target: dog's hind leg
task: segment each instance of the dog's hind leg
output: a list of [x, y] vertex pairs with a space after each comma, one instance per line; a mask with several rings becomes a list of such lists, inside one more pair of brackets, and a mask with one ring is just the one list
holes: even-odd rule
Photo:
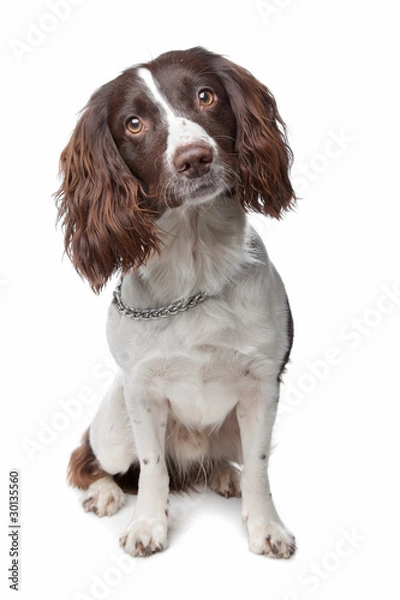
[[[86, 511], [90, 511], [100, 516], [115, 514], [125, 502], [125, 494], [121, 488], [130, 487], [129, 491], [134, 491], [137, 486], [139, 468], [134, 468], [137, 458], [130, 422], [126, 412], [123, 393], [122, 378], [118, 376], [104, 399], [90, 427], [84, 434], [81, 445], [72, 453], [68, 469], [68, 480], [71, 485], [86, 490], [83, 500], [83, 506]], [[131, 479], [127, 486], [124, 479]], [[127, 473], [126, 477], [120, 475]]]

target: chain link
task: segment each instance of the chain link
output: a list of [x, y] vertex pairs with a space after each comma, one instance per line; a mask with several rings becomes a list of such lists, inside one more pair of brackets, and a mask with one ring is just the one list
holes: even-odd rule
[[183, 299], [179, 300], [168, 306], [152, 309], [139, 309], [127, 306], [123, 302], [121, 296], [122, 278], [113, 293], [113, 302], [121, 314], [127, 317], [139, 320], [154, 320], [176, 315], [181, 312], [184, 312], [209, 298], [209, 294], [205, 292], [200, 292], [186, 300]]

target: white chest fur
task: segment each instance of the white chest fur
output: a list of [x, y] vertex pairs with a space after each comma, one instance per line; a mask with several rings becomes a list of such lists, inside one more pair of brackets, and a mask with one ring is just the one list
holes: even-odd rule
[[[120, 335], [123, 328], [124, 350], [117, 351], [116, 357], [124, 372], [129, 372], [138, 390], [145, 390], [154, 402], [168, 399], [172, 411], [179, 420], [189, 426], [202, 427], [220, 424], [236, 404], [248, 381], [250, 386], [255, 384], [250, 372], [251, 360], [255, 358], [241, 352], [240, 346], [249, 345], [241, 337], [237, 325], [241, 321], [232, 314], [219, 325], [218, 318], [221, 308], [215, 306], [220, 300], [209, 299], [208, 306], [203, 305], [195, 307], [191, 312], [168, 318], [169, 324], [151, 322], [147, 323], [129, 322], [118, 314], [110, 315], [111, 320], [120, 322]], [[213, 304], [216, 313], [213, 317]], [[111, 312], [115, 313], [116, 309], [112, 307]], [[132, 336], [132, 329], [136, 330]]]

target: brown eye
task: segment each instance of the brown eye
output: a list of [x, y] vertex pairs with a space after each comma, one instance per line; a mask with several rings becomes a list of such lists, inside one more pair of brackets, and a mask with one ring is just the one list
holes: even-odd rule
[[140, 133], [143, 130], [144, 124], [138, 117], [134, 116], [129, 118], [126, 124], [127, 129], [131, 132], [131, 133], [136, 134]]
[[206, 107], [207, 108], [214, 104], [216, 100], [216, 96], [214, 92], [212, 90], [208, 89], [203, 89], [199, 91], [198, 96], [199, 102], [202, 107]]

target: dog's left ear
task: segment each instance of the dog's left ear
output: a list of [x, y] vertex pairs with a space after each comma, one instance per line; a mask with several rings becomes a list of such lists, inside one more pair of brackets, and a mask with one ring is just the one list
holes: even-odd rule
[[289, 171], [292, 160], [292, 153], [288, 145], [285, 125], [279, 114], [274, 97], [267, 88], [245, 69], [220, 56], [214, 55], [213, 61], [216, 72], [222, 81], [227, 92], [236, 120], [236, 149], [238, 156], [240, 175], [241, 201], [244, 208], [275, 217], [279, 219], [283, 211], [292, 207], [296, 198], [289, 177]]

